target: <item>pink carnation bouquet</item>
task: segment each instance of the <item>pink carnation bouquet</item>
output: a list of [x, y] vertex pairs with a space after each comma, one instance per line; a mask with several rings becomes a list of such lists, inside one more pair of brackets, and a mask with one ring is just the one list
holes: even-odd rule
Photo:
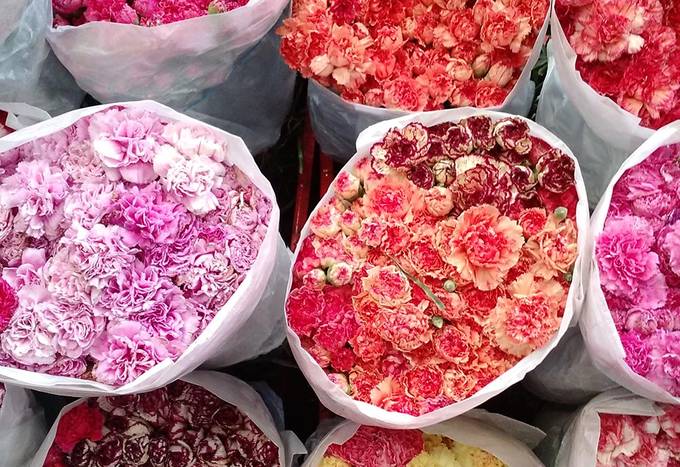
[[361, 423], [375, 422], [385, 426], [425, 426], [457, 415], [487, 399], [539, 363], [568, 326], [574, 307], [574, 292], [580, 295], [580, 253], [584, 241], [587, 213], [585, 195], [574, 159], [555, 138], [521, 118], [470, 110], [445, 112], [381, 123], [365, 131], [357, 142], [358, 153], [344, 168], [309, 220], [295, 256], [287, 305], [289, 339], [297, 360], [324, 405], [341, 415]]
[[208, 372], [196, 372], [183, 379], [153, 391], [137, 395], [103, 397], [78, 400], [64, 408], [34, 459], [33, 465], [47, 467], [186, 467], [190, 466], [203, 467], [283, 467], [287, 465], [285, 447], [271, 415], [258, 394], [246, 384], [225, 374]]
[[[474, 410], [453, 420], [418, 430], [388, 429], [357, 424], [347, 421], [339, 422], [317, 441], [301, 467], [517, 467], [543, 467], [524, 441], [534, 446], [544, 435], [540, 430], [508, 418], [494, 414]], [[513, 437], [522, 432], [526, 440], [521, 441]]]
[[678, 125], [663, 130], [631, 156], [614, 179], [593, 218], [596, 266], [591, 283], [587, 320], [582, 326], [591, 355], [598, 366], [611, 378], [632, 391], [653, 399], [663, 401], [677, 401], [680, 396], [680, 323], [677, 316], [680, 311], [680, 157], [680, 145], [668, 139], [669, 132], [677, 132]]
[[[323, 150], [345, 160], [353, 153], [353, 143], [359, 131], [376, 122], [400, 116], [403, 111], [424, 111], [467, 106], [502, 109], [511, 113], [526, 114], [531, 104], [530, 72], [542, 47], [550, 4], [549, 0], [516, 0], [442, 1], [400, 0], [380, 1], [358, 0], [302, 0], [296, 3], [293, 16], [278, 30], [282, 37], [281, 51], [286, 63], [310, 80], [309, 95], [310, 112], [316, 135]], [[339, 126], [346, 137], [333, 135]]]
[[575, 415], [562, 441], [555, 465], [559, 467], [566, 466], [620, 467], [677, 467], [680, 463], [680, 406], [667, 404], [659, 404], [634, 395], [620, 388], [599, 395], [592, 400]]
[[[151, 381], [156, 387], [177, 378], [216, 354], [223, 342], [206, 342], [219, 331], [224, 339], [243, 325], [252, 312], [271, 272], [274, 258], [256, 260], [276, 246], [278, 213], [273, 207], [271, 186], [259, 174], [242, 141], [154, 104], [144, 103], [127, 106], [107, 106], [75, 112], [15, 133], [0, 152], [0, 375], [26, 383], [49, 386], [49, 379], [31, 377], [32, 372], [69, 378], [74, 388], [108, 390], [130, 384], [163, 362], [163, 377], [157, 374]], [[249, 300], [238, 302], [243, 294], [253, 294]], [[251, 278], [262, 271], [264, 278]], [[174, 365], [180, 358], [186, 363]]]
[[680, 32], [680, 2], [673, 0], [632, 1], [618, 0], [557, 0], [556, 12], [565, 34], [577, 57], [576, 68], [583, 78], [595, 91], [611, 99], [624, 109], [641, 120], [643, 126], [656, 129], [680, 118], [680, 65], [676, 58], [680, 52], [680, 43], [677, 36]]
[[211, 14], [225, 13], [248, 4], [248, 0], [52, 0], [55, 26], [71, 25], [75, 26], [94, 21], [100, 21], [147, 26], [154, 26], [166, 24]]

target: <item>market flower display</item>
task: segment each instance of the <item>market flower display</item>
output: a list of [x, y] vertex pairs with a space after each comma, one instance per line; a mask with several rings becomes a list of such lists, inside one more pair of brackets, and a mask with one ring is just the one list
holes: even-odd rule
[[0, 364], [40, 373], [93, 380], [113, 386], [126, 385], [165, 359], [176, 360], [191, 345], [240, 286], [254, 262], [265, 236], [273, 204], [229, 159], [229, 149], [221, 136], [201, 125], [181, 123], [140, 108], [114, 106], [81, 119], [65, 129], [0, 154]]
[[677, 1], [571, 0], [558, 0], [556, 4], [558, 18], [569, 42], [577, 56], [576, 67], [584, 80], [597, 92], [610, 98], [627, 111], [640, 118], [643, 126], [656, 129], [680, 118], [680, 67], [676, 59], [680, 51], [678, 36], [680, 32], [680, 5]]
[[249, 0], [52, 0], [55, 27], [69, 25], [76, 26], [89, 22], [99, 21], [146, 26], [156, 26], [212, 14], [225, 13], [247, 4]]
[[614, 186], [611, 202], [603, 230], [597, 239], [596, 254], [601, 287], [626, 354], [626, 362], [633, 371], [658, 385], [674, 396], [680, 396], [680, 324], [677, 317], [680, 307], [680, 218], [678, 214], [680, 206], [680, 144], [660, 147], [642, 162], [627, 170]]
[[278, 33], [282, 36], [281, 51], [287, 63], [305, 77], [312, 79], [334, 91], [348, 101], [376, 107], [414, 111], [430, 110], [465, 106], [488, 107], [501, 105], [512, 89], [527, 62], [549, 9], [549, 0], [482, 0], [473, 2], [455, 1], [392, 0], [388, 1], [348, 0], [304, 0], [296, 3], [293, 16], [285, 21]]
[[341, 445], [334, 444], [329, 447], [318, 467], [377, 467], [382, 466], [427, 467], [443, 466], [450, 467], [505, 467], [504, 463], [489, 453], [479, 448], [466, 445], [443, 436], [425, 433], [418, 430], [392, 430], [362, 425], [351, 438]]
[[641, 416], [603, 413], [599, 413], [600, 427], [597, 456], [597, 467], [642, 466], [648, 466], [671, 467], [680, 464], [680, 408], [672, 405], [660, 405], [664, 414], [657, 416]]
[[55, 437], [43, 465], [47, 467], [90, 467], [111, 466], [148, 467], [225, 466], [280, 467], [278, 446], [266, 437], [262, 430], [238, 408], [226, 402], [202, 387], [182, 381], [178, 381], [166, 387], [138, 395], [93, 398], [85, 400], [62, 415], [58, 422]]
[[472, 116], [456, 122], [427, 126], [413, 122], [401, 129], [393, 128], [351, 167], [341, 172], [334, 182], [334, 196], [320, 205], [309, 221], [309, 233], [298, 248], [287, 305], [288, 328], [299, 337], [302, 347], [340, 388], [353, 398], [385, 409], [418, 416], [468, 398], [537, 349], [544, 347], [556, 334], [564, 312], [578, 250], [577, 246], [575, 164], [571, 157], [531, 133], [525, 120], [513, 116], [495, 121], [486, 116]]

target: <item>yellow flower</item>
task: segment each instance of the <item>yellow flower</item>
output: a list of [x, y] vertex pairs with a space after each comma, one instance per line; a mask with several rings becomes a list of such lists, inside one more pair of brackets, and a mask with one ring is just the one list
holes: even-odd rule
[[505, 464], [494, 456], [481, 449], [459, 443], [455, 443], [451, 450], [455, 455], [460, 467], [505, 467]]
[[408, 467], [463, 467], [457, 460], [454, 454], [445, 446], [441, 445], [433, 448], [433, 449], [427, 452], [423, 452], [406, 465]]
[[335, 457], [329, 456], [325, 456], [322, 460], [318, 467], [351, 467], [351, 465], [340, 459]]

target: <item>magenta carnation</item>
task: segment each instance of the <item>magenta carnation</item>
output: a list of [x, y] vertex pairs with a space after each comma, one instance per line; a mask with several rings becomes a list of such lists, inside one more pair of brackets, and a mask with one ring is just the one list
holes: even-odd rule
[[667, 289], [664, 279], [659, 269], [659, 256], [651, 250], [654, 243], [654, 233], [648, 222], [641, 218], [632, 215], [608, 221], [604, 230], [597, 241], [596, 252], [602, 286], [613, 293], [621, 295], [635, 291], [639, 293], [636, 299], [641, 306], [657, 307], [662, 306], [665, 301]]

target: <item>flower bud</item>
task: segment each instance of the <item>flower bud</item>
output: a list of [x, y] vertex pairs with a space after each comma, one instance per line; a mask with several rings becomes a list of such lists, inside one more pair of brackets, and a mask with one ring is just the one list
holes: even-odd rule
[[554, 210], [554, 214], [556, 218], [560, 221], [565, 220], [568, 214], [568, 211], [566, 207], [559, 207]]
[[351, 281], [352, 275], [352, 267], [348, 264], [344, 262], [338, 262], [329, 267], [327, 273], [327, 279], [330, 284], [334, 286], [342, 286], [347, 284]]
[[437, 184], [444, 186], [450, 185], [455, 179], [455, 162], [450, 159], [443, 159], [435, 163], [432, 170], [433, 170]]
[[486, 54], [483, 54], [476, 57], [472, 63], [472, 67], [474, 74], [476, 78], [483, 78], [488, 73], [490, 66], [490, 56]]
[[342, 171], [338, 176], [335, 182], [335, 190], [337, 195], [342, 198], [349, 201], [354, 200], [360, 194], [361, 183], [359, 178], [346, 171]]
[[453, 279], [449, 279], [444, 282], [444, 288], [447, 292], [451, 293], [456, 291], [457, 287], [456, 283]]

